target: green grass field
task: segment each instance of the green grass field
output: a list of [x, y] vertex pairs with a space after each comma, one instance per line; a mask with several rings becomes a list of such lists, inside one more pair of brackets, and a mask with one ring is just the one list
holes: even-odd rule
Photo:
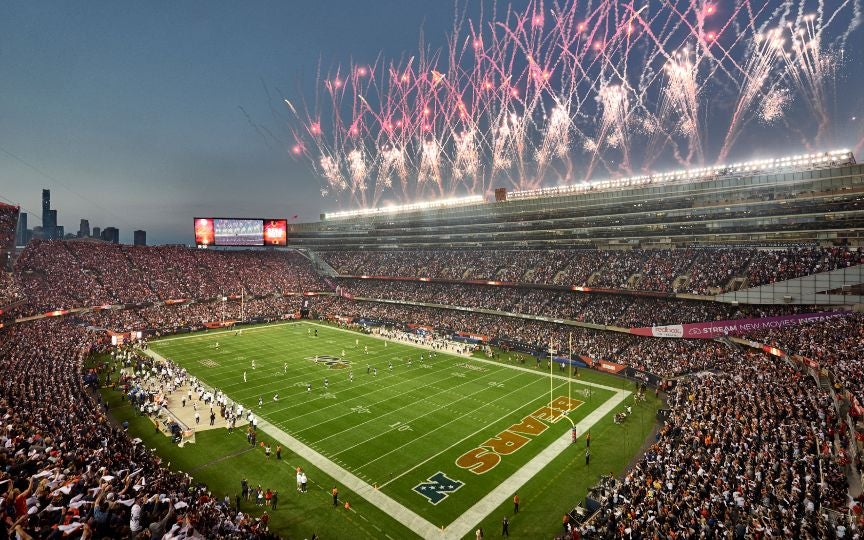
[[[578, 503], [600, 474], [619, 471], [630, 461], [650, 432], [658, 403], [652, 399], [635, 407], [635, 414], [622, 426], [613, 425], [610, 416], [632, 401], [632, 383], [583, 369], [579, 378], [566, 378], [555, 367], [551, 378], [548, 370], [443, 354], [430, 358], [430, 351], [327, 326], [304, 322], [244, 328], [242, 335], [224, 331], [174, 337], [152, 342], [151, 350], [187, 368], [194, 375], [249, 408], [261, 419], [259, 439], [286, 447], [281, 463], [265, 459], [261, 449], [250, 449], [241, 433], [228, 437], [225, 430], [198, 432], [196, 444], [182, 449], [160, 445], [176, 465], [206, 482], [214, 491], [235, 494], [242, 475], [285, 493], [273, 518], [273, 528], [287, 536], [309, 536], [313, 530], [326, 539], [359, 536], [402, 538], [410, 535], [463, 538], [481, 524], [488, 533], [500, 534], [499, 522], [505, 514], [511, 517], [511, 534], [527, 538], [554, 535], [562, 513]], [[316, 492], [311, 498], [295, 493], [293, 468], [297, 465], [307, 470]], [[335, 484], [340, 488], [340, 499], [351, 501], [352, 510], [331, 510], [326, 492]], [[586, 467], [583, 433], [592, 430], [592, 462]], [[517, 491], [523, 501], [521, 514], [512, 516], [512, 497]], [[574, 423], [581, 438], [576, 446], [569, 443]]]

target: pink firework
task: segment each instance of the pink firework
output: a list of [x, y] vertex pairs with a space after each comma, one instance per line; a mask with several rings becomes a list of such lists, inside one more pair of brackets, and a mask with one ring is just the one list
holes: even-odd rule
[[[794, 124], [804, 147], [831, 143], [834, 83], [841, 60], [841, 49], [858, 31], [862, 0], [845, 0], [831, 9], [823, 0], [731, 0], [721, 3], [698, 0], [662, 0], [656, 5], [630, 0], [562, 0], [548, 4], [541, 0], [529, 0], [525, 7], [501, 6], [477, 19], [458, 19], [440, 50], [426, 46], [400, 60], [375, 59], [338, 68], [318, 80], [319, 95], [301, 102], [315, 105], [302, 111], [286, 100], [292, 120], [289, 154], [308, 161], [322, 182], [322, 193], [347, 206], [375, 206], [387, 201], [403, 202], [471, 193], [486, 194], [499, 185], [524, 190], [555, 183], [649, 172], [658, 163], [701, 167], [707, 161], [722, 161], [739, 150], [741, 134], [752, 126], [790, 126], [787, 116], [794, 107], [804, 107], [813, 125]], [[708, 130], [726, 132], [719, 139], [706, 136]], [[847, 49], [845, 59], [862, 51]]]

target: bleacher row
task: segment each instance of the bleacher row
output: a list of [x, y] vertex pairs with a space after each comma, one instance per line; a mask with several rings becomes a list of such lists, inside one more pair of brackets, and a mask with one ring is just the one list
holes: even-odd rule
[[424, 282], [341, 278], [337, 282], [342, 290], [355, 297], [382, 299], [487, 309], [505, 312], [548, 317], [629, 328], [645, 326], [785, 315], [814, 308], [806, 306], [784, 305], [734, 305], [707, 301], [636, 297], [630, 295], [600, 294], [517, 287], [463, 284], [458, 283], [448, 284]]
[[[861, 249], [801, 247], [788, 249], [716, 248], [661, 250], [574, 250], [570, 249], [510, 251], [506, 250], [329, 252], [323, 254], [326, 261], [343, 276], [379, 276], [460, 280], [489, 280], [520, 283], [561, 285], [662, 292], [688, 293], [701, 295], [716, 294], [744, 285], [751, 287], [861, 264], [864, 253]], [[736, 284], [734, 278], [745, 280]]]
[[174, 299], [212, 299], [223, 296], [244, 294], [251, 297], [278, 292], [293, 292], [324, 289], [324, 284], [304, 258], [295, 252], [275, 251], [232, 251], [196, 250], [178, 246], [138, 247], [87, 241], [34, 241], [25, 249], [16, 262], [16, 274], [28, 300], [28, 309], [32, 312], [88, 306], [162, 301]]
[[[28, 306], [16, 308], [23, 315], [52, 309], [118, 303], [130, 304], [184, 298], [199, 302], [99, 311], [15, 325], [5, 330], [0, 344], [0, 414], [8, 415], [0, 432], [1, 480], [10, 479], [1, 520], [21, 538], [129, 537], [133, 512], [154, 537], [179, 538], [195, 533], [208, 538], [266, 537], [260, 523], [242, 514], [234, 515], [108, 422], [96, 396], [86, 390], [81, 355], [99, 346], [100, 333], [85, 329], [89, 326], [126, 330], [146, 327], [170, 331], [221, 317], [239, 318], [240, 302], [219, 302], [220, 296], [244, 293], [244, 317], [273, 317], [296, 309], [299, 300], [282, 294], [332, 288], [296, 253], [192, 250], [179, 247], [136, 248], [94, 242], [33, 242], [16, 261], [16, 280], [27, 295]], [[592, 330], [549, 322], [383, 302], [361, 302], [336, 296], [318, 296], [313, 308], [322, 315], [368, 318], [470, 332], [499, 339], [501, 343], [552, 344], [565, 351], [572, 336], [574, 352], [597, 359], [611, 359], [665, 377], [683, 376], [669, 395], [670, 416], [656, 443], [625, 478], [624, 487], [605, 506], [598, 519], [578, 533], [589, 537], [818, 537], [836, 535], [839, 529], [823, 517], [827, 508], [860, 516], [856, 503], [849, 504], [841, 451], [856, 444], [847, 423], [838, 417], [827, 391], [805, 375], [766, 353], [709, 340], [668, 340]], [[608, 296], [585, 298], [552, 291], [336, 280], [355, 294], [428, 302], [430, 299], [530, 314], [585, 312], [604, 321], [647, 322], [646, 312], [668, 322], [675, 317], [716, 319], [733, 313], [709, 304]], [[425, 252], [415, 257], [346, 253], [327, 258], [344, 273], [536, 282], [576, 280], [573, 276], [588, 276], [598, 271], [576, 270], [573, 261], [586, 256], [575, 252], [568, 258], [546, 252], [541, 259], [480, 252]], [[864, 402], [860, 357], [864, 319], [859, 315], [744, 336], [812, 358]], [[652, 261], [657, 252], [618, 256], [612, 263], [617, 277], [603, 279], [618, 286], [638, 267], [643, 276], [661, 276], [653, 290], [669, 285], [681, 271], [698, 275], [705, 287], [722, 287], [731, 275], [760, 276], [760, 250], [730, 251], [727, 257], [747, 261], [730, 275], [733, 264], [728, 260], [697, 255], [689, 267], [673, 254], [673, 262]], [[801, 248], [770, 255], [786, 261], [760, 281], [859, 263], [860, 252]], [[708, 260], [727, 260], [729, 266], [711, 270]], [[171, 503], [150, 495], [167, 494]]]
[[11, 251], [14, 247], [15, 233], [19, 212], [18, 207], [0, 203], [0, 309], [20, 299], [22, 294], [15, 281], [10, 267]]

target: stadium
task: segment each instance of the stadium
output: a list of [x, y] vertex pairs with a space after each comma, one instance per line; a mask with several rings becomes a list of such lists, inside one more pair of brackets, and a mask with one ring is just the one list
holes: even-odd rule
[[[506, 515], [513, 537], [629, 537], [670, 533], [830, 537], [859, 525], [862, 460], [861, 294], [864, 169], [847, 150], [682, 176], [596, 186], [586, 191], [497, 192], [495, 200], [459, 199], [427, 205], [325, 214], [319, 222], [287, 225], [270, 247], [263, 245], [265, 220], [194, 218], [199, 247], [140, 247], [82, 240], [32, 240], [22, 251], [13, 248], [18, 207], [3, 206], [3, 344], [4, 480], [28, 501], [27, 531], [38, 538], [48, 530], [116, 537], [131, 536], [129, 512], [138, 509], [151, 531], [164, 535], [179, 525], [204, 537], [463, 538], [481, 528], [495, 535]], [[83, 516], [92, 505], [94, 519], [56, 522], [51, 508]], [[300, 471], [310, 479], [295, 490]]]
[[318, 2], [46, 2], [11, 2], [0, 21], [4, 74], [0, 79], [0, 494], [0, 540], [203, 539], [229, 540], [686, 539], [860, 539], [864, 528], [864, 177], [864, 102], [860, 96], [864, 0], [663, 0], [405, 2], [326, 0]]

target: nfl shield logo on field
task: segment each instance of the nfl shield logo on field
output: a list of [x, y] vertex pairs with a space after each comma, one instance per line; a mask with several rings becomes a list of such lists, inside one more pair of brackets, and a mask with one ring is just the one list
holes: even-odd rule
[[428, 478], [427, 481], [419, 484], [412, 489], [426, 498], [431, 504], [436, 505], [448, 496], [462, 487], [464, 482], [448, 478], [444, 473], [440, 471]]

